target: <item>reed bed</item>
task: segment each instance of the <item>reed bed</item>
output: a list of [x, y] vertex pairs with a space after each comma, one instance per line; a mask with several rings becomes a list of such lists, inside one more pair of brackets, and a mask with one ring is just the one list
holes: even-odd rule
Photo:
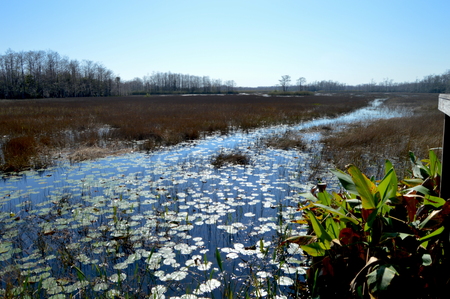
[[420, 95], [406, 95], [392, 97], [385, 103], [394, 109], [402, 108], [412, 112], [411, 116], [378, 120], [370, 123], [362, 122], [353, 124], [346, 129], [338, 132], [329, 131], [323, 139], [324, 145], [321, 156], [324, 160], [343, 170], [347, 164], [354, 164], [365, 173], [378, 177], [382, 175], [384, 160], [388, 159], [395, 164], [400, 177], [404, 177], [410, 167], [409, 154], [410, 150], [419, 158], [428, 158], [428, 151], [432, 148], [439, 148], [442, 144], [444, 114], [438, 110], [438, 94], [422, 94]]
[[258, 127], [286, 123], [296, 123], [314, 118], [326, 116], [330, 117], [356, 109], [363, 106], [377, 95], [356, 96], [349, 95], [292, 97], [267, 97], [255, 95], [241, 96], [236, 95], [216, 96], [158, 96], [146, 97], [134, 96], [124, 97], [18, 100], [10, 100], [0, 101], [0, 143], [1, 147], [0, 170], [13, 171], [29, 168], [41, 168], [51, 163], [55, 158], [69, 154], [73, 155], [78, 149], [95, 148], [103, 148], [105, 155], [119, 150], [128, 149], [152, 150], [161, 146], [172, 145], [188, 140], [193, 140], [218, 132], [225, 134], [233, 130], [248, 130]]

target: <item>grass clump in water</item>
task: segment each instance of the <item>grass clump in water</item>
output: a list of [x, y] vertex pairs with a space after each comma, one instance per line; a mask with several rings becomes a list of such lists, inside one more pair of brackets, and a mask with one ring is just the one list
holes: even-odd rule
[[272, 148], [283, 149], [283, 150], [296, 149], [304, 150], [307, 146], [300, 133], [293, 131], [287, 131], [280, 135], [275, 134], [261, 141], [265, 144], [265, 145]]
[[222, 152], [217, 155], [217, 156], [213, 157], [211, 163], [215, 168], [219, 168], [227, 164], [242, 165], [248, 165], [250, 162], [250, 157], [244, 153], [240, 151], [234, 151], [230, 153], [226, 153]]

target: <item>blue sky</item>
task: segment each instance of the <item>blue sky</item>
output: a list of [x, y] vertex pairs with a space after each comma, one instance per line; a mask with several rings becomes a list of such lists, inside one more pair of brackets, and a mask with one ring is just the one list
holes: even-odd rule
[[290, 75], [294, 81], [301, 76], [309, 82], [320, 80], [331, 80], [349, 84], [369, 83], [373, 79], [376, 83], [388, 78], [396, 82], [413, 81], [432, 74], [441, 74], [450, 68], [450, 24], [449, 20], [450, 0], [386, 0], [372, 1], [366, 0], [350, 1], [324, 0], [294, 1], [280, 0], [264, 1], [242, 0], [238, 1], [200, 0], [87, 0], [68, 1], [64, 0], [0, 0], [1, 13], [0, 23], [0, 53], [4, 54], [9, 48], [15, 51], [52, 50], [71, 59], [95, 61], [102, 64], [124, 80], [129, 80], [156, 72], [173, 72], [235, 81], [238, 86], [264, 86], [277, 84], [282, 75]]

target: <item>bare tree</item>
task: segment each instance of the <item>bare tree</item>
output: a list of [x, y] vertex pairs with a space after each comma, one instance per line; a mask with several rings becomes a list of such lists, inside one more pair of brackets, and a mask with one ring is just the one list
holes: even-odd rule
[[297, 80], [298, 91], [302, 91], [303, 87], [303, 86], [306, 82], [306, 79], [303, 77], [301, 77], [298, 79]]
[[291, 78], [289, 75], [284, 75], [279, 81], [280, 83], [281, 88], [282, 86], [282, 91], [287, 91], [287, 88], [288, 90], [290, 84]]

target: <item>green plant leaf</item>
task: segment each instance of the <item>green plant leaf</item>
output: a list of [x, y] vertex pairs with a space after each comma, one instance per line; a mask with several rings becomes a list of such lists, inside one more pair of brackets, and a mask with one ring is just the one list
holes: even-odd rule
[[382, 234], [382, 238], [383, 240], [392, 239], [398, 237], [400, 237], [401, 240], [403, 240], [408, 237], [414, 237], [414, 235], [410, 234], [394, 232], [385, 232]]
[[412, 187], [423, 184], [423, 179], [414, 178], [412, 179], [403, 179], [401, 182], [406, 185], [410, 187]]
[[350, 165], [347, 169], [355, 185], [359, 195], [361, 197], [363, 208], [368, 210], [377, 208], [377, 203], [374, 196], [377, 191], [376, 185], [371, 181], [363, 174], [361, 172], [356, 166]]
[[339, 216], [339, 217], [342, 221], [351, 222], [357, 225], [359, 224], [358, 220], [355, 219], [347, 216], [341, 212], [331, 207], [320, 204], [314, 204], [314, 205], [323, 209], [331, 213]]
[[323, 205], [330, 206], [331, 204], [332, 197], [331, 196], [328, 192], [324, 191], [326, 192], [319, 192], [317, 195], [319, 202], [323, 204]]
[[421, 241], [422, 242], [427, 240], [440, 234], [444, 231], [445, 227], [443, 226], [441, 226], [441, 227], [437, 229], [433, 232], [419, 239], [419, 241]]
[[311, 222], [314, 231], [318, 239], [325, 243], [327, 249], [329, 249], [329, 244], [332, 240], [332, 237], [327, 233], [325, 229], [315, 216], [311, 211], [306, 211], [307, 215]]
[[414, 177], [419, 178], [425, 179], [430, 176], [430, 169], [424, 166], [422, 162], [418, 160], [412, 152], [409, 152], [410, 158], [413, 165], [412, 169]]
[[428, 195], [430, 192], [431, 191], [427, 188], [421, 185], [416, 186], [405, 190], [403, 191], [408, 192], [412, 190], [416, 191], [425, 195]]
[[398, 186], [398, 182], [397, 177], [393, 168], [391, 168], [386, 174], [385, 176], [378, 186], [378, 189], [380, 193], [382, 201], [382, 203], [385, 203], [387, 199], [394, 198], [396, 197], [397, 193]]
[[400, 275], [398, 273], [392, 265], [381, 265], [367, 275], [367, 282], [371, 293], [375, 294], [379, 294], [379, 292], [383, 292], [387, 291], [392, 281], [396, 275]]
[[353, 183], [352, 177], [346, 174], [340, 170], [336, 169], [337, 170], [331, 170], [332, 173], [337, 177], [344, 188], [350, 193], [357, 195], [359, 195], [359, 194], [354, 182]]
[[223, 273], [223, 265], [221, 256], [219, 251], [217, 247], [216, 249], [215, 254], [216, 259], [218, 263], [219, 268]]
[[301, 245], [300, 248], [305, 252], [311, 256], [316, 257], [320, 256], [324, 256], [326, 254], [326, 250], [324, 244], [320, 244], [319, 242], [315, 242], [307, 245]]
[[423, 254], [422, 257], [422, 265], [424, 266], [428, 266], [432, 264], [432, 259], [430, 254]]
[[327, 233], [334, 239], [339, 239], [340, 231], [341, 229], [339, 225], [335, 221], [332, 217], [328, 217], [325, 221], [325, 225]]
[[385, 176], [387, 176], [388, 172], [392, 169], [394, 168], [392, 163], [388, 160], [385, 160]]
[[441, 163], [433, 150], [430, 150], [429, 153], [429, 164], [430, 174], [432, 177], [436, 177], [437, 175], [441, 176], [441, 173], [442, 167]]
[[439, 197], [429, 195], [425, 195], [424, 200], [424, 204], [427, 205], [431, 205], [437, 208], [439, 208], [444, 205], [446, 201], [443, 199]]
[[306, 192], [308, 193], [301, 193], [299, 194], [300, 196], [313, 202], [317, 201], [317, 198], [310, 192]]

